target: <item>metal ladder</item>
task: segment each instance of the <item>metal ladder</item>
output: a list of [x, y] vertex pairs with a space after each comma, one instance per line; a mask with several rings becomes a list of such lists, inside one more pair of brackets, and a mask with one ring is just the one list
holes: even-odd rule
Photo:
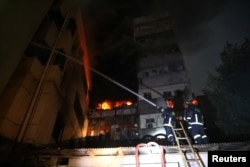
[[136, 146], [135, 158], [136, 162], [136, 167], [139, 167], [147, 164], [143, 164], [139, 162], [139, 148], [142, 147], [148, 147], [149, 150], [151, 146], [152, 148], [152, 146], [158, 149], [159, 151], [160, 158], [161, 162], [160, 166], [162, 167], [166, 167], [165, 156], [163, 147], [159, 145], [155, 142], [148, 142], [150, 143], [145, 144], [147, 143], [141, 143]]
[[[185, 164], [185, 166], [192, 167], [190, 166], [194, 166], [190, 164], [193, 162], [193, 163], [195, 162], [197, 166], [201, 167], [205, 167], [205, 165], [203, 161], [198, 153], [198, 149], [197, 151], [192, 145], [184, 128], [182, 121], [179, 121], [180, 125], [180, 129], [178, 126], [178, 128], [172, 127], [173, 132], [176, 142], [177, 146]], [[187, 145], [181, 145], [180, 142], [181, 140], [186, 141]], [[193, 158], [188, 158], [187, 153], [187, 152], [191, 153], [192, 156], [193, 154]], [[178, 136], [181, 135], [183, 136]]]

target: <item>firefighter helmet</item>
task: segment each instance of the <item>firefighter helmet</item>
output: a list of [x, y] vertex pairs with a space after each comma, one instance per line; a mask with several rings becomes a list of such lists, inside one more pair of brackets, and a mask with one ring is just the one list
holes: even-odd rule
[[166, 103], [167, 106], [171, 108], [174, 108], [174, 104], [173, 101], [169, 100], [167, 100]]
[[197, 99], [193, 99], [191, 102], [191, 104], [197, 106], [198, 104], [198, 100]]

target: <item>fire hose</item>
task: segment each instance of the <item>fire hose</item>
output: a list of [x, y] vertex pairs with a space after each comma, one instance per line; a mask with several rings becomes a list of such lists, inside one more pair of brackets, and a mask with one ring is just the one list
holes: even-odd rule
[[[149, 100], [137, 93], [120, 83], [112, 79], [106, 75], [105, 75], [102, 73], [89, 66], [86, 67], [89, 69], [93, 72], [106, 79], [120, 87], [126, 90], [136, 96], [145, 101], [151, 105], [155, 107], [157, 106], [156, 104]], [[64, 56], [69, 59], [80, 65], [85, 66], [82, 62], [77, 59], [73, 57], [56, 50], [54, 50], [54, 52], [63, 56]], [[31, 44], [47, 49], [51, 49], [47, 47], [37, 43], [33, 43]]]
[[135, 95], [143, 100], [147, 102], [153, 106], [156, 107], [157, 105], [152, 102], [139, 94], [130, 89], [118, 82], [105, 75], [94, 69], [90, 67], [88, 67], [89, 69], [99, 75], [115, 84], [131, 93]]

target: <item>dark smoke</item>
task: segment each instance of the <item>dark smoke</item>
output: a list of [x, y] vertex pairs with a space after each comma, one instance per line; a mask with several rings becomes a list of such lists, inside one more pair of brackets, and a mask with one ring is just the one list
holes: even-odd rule
[[[95, 58], [91, 63], [99, 70], [110, 77], [135, 90], [137, 85], [136, 74], [136, 63], [131, 63], [133, 56], [140, 54], [133, 41], [133, 29], [132, 24], [133, 18], [141, 16], [165, 12], [169, 12], [174, 27], [175, 33], [183, 51], [188, 55], [195, 52], [204, 45], [209, 37], [205, 35], [204, 31], [209, 31], [209, 29], [200, 28], [200, 25], [212, 19], [220, 13], [228, 3], [228, 0], [210, 0], [208, 1], [194, 0], [125, 0], [91, 0], [87, 1], [81, 1], [85, 27], [87, 28], [88, 43], [91, 56]], [[98, 98], [102, 98], [114, 96], [112, 92], [120, 92], [123, 90], [118, 90], [106, 83], [101, 85], [97, 77], [96, 81], [92, 81], [97, 85], [93, 85], [93, 89], [92, 94], [98, 95]], [[123, 92], [121, 93], [122, 97], [126, 97], [130, 95]], [[125, 69], [128, 67], [133, 67], [129, 70]], [[113, 88], [108, 89], [109, 86]]]

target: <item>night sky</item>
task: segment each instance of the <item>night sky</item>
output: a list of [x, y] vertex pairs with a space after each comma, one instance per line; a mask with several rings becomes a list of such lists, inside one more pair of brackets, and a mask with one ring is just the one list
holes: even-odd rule
[[[242, 43], [245, 37], [250, 37], [250, 1], [246, 0], [211, 0], [207, 1], [193, 0], [186, 1], [186, 0], [113, 0], [91, 0], [83, 2], [83, 16], [87, 31], [88, 42], [90, 49], [90, 53], [92, 57], [92, 66], [110, 77], [136, 91], [137, 86], [136, 73], [136, 57], [140, 52], [133, 41], [133, 35], [132, 22], [133, 18], [140, 16], [160, 13], [165, 11], [169, 13], [173, 23], [175, 34], [178, 40], [186, 65], [191, 82], [193, 91], [197, 95], [201, 95], [206, 82], [208, 72], [214, 72], [215, 67], [220, 64], [220, 54], [225, 46], [226, 42], [237, 43]], [[96, 78], [99, 82], [93, 84], [94, 92], [99, 98], [107, 96], [116, 98], [134, 96], [123, 90], [116, 90], [116, 88], [108, 89], [104, 91], [103, 87], [116, 86], [112, 83], [108, 83], [100, 78]], [[117, 96], [110, 92], [119, 92]], [[102, 88], [97, 88], [99, 86]]]

